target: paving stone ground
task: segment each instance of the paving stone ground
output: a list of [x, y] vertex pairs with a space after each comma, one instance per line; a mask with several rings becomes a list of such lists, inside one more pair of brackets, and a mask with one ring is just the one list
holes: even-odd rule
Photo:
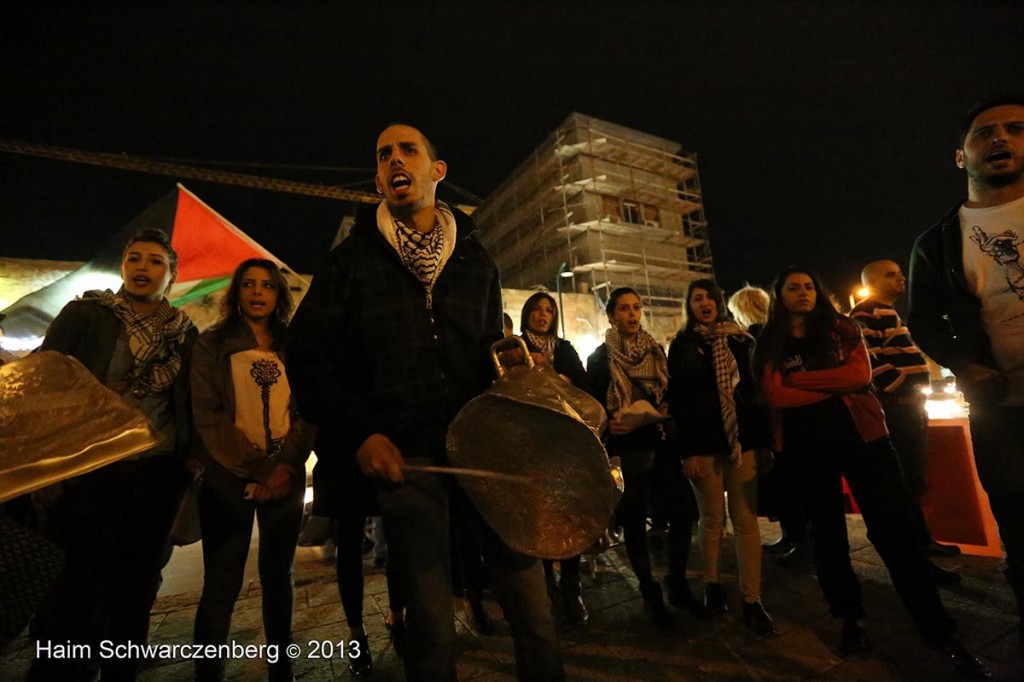
[[[778, 625], [779, 636], [760, 639], [742, 625], [732, 540], [728, 537], [724, 546], [722, 579], [733, 609], [710, 623], [677, 613], [677, 628], [666, 634], [655, 629], [644, 616], [642, 603], [622, 547], [615, 547], [584, 564], [583, 593], [591, 613], [590, 625], [560, 633], [568, 679], [581, 681], [664, 680], [871, 680], [956, 680], [950, 665], [921, 642], [892, 588], [880, 559], [868, 542], [861, 517], [850, 514], [848, 522], [854, 568], [862, 580], [868, 617], [864, 622], [876, 647], [869, 656], [845, 659], [836, 652], [839, 624], [830, 616], [811, 569], [793, 572], [764, 557], [764, 603]], [[1017, 622], [1012, 595], [1002, 576], [1003, 562], [992, 558], [964, 556], [936, 561], [963, 574], [963, 584], [941, 591], [945, 605], [958, 621], [962, 640], [988, 663], [998, 680], [1024, 680], [1024, 657], [1017, 645]], [[310, 642], [339, 642], [348, 632], [333, 576], [333, 567], [319, 558], [317, 548], [300, 548], [296, 569], [295, 641], [308, 653]], [[499, 620], [497, 636], [481, 637], [469, 627], [466, 615], [457, 610], [460, 679], [495, 682], [515, 679], [511, 640], [505, 622]], [[383, 620], [387, 602], [384, 576], [367, 562], [364, 616], [375, 664], [373, 680], [403, 680], [401, 662], [392, 648]], [[199, 593], [194, 591], [159, 598], [152, 613], [151, 641], [157, 643], [189, 642]], [[235, 609], [231, 637], [240, 644], [262, 644], [259, 583], [249, 583]], [[299, 658], [294, 669], [298, 680], [313, 682], [350, 679], [346, 662], [336, 656], [330, 659]], [[34, 653], [33, 643], [22, 636], [0, 660], [0, 680], [22, 680]], [[141, 673], [141, 682], [189, 681], [193, 678], [190, 661], [162, 661]], [[262, 660], [231, 660], [228, 666], [228, 680], [266, 679]], [[695, 591], [701, 589], [697, 571], [701, 562], [695, 545], [689, 573]], [[762, 519], [762, 537], [767, 542], [777, 538], [777, 526]], [[500, 618], [499, 605], [489, 600], [486, 608], [496, 618]]]

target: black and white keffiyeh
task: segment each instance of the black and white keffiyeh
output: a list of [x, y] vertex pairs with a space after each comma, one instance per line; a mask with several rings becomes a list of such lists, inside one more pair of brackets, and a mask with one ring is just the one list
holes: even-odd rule
[[93, 290], [85, 292], [82, 299], [97, 299], [98, 304], [111, 308], [124, 325], [133, 362], [133, 368], [128, 380], [131, 390], [137, 397], [159, 394], [170, 387], [181, 370], [182, 359], [180, 353], [180, 348], [187, 332], [193, 325], [188, 316], [181, 311], [171, 306], [165, 298], [152, 315], [141, 315], [134, 312], [125, 296], [123, 287], [116, 293], [106, 290]]
[[527, 329], [524, 333], [531, 346], [543, 355], [549, 366], [554, 367], [554, 353], [557, 342], [557, 336], [553, 334], [538, 335]]
[[614, 326], [606, 331], [605, 341], [609, 354], [610, 380], [607, 397], [607, 408], [610, 415], [621, 409], [627, 407], [633, 402], [633, 383], [637, 384], [652, 398], [651, 402], [656, 408], [661, 402], [668, 384], [667, 361], [663, 349], [651, 335], [641, 328], [633, 341], [627, 343], [619, 334]]
[[739, 439], [739, 428], [735, 400], [735, 392], [740, 380], [738, 365], [735, 357], [728, 345], [728, 338], [733, 337], [750, 337], [741, 327], [730, 321], [719, 321], [709, 325], [697, 324], [694, 328], [711, 347], [723, 425], [730, 449], [729, 459], [731, 464], [737, 467], [740, 463], [741, 447]]
[[432, 284], [438, 271], [442, 256], [443, 242], [443, 232], [439, 223], [435, 222], [434, 228], [429, 233], [423, 233], [407, 226], [395, 218], [396, 236], [399, 247], [399, 253], [407, 268], [427, 287]]
[[432, 297], [432, 289], [454, 249], [456, 231], [454, 215], [444, 202], [437, 202], [435, 209], [435, 222], [433, 227], [427, 234], [405, 224], [391, 213], [386, 201], [378, 206], [377, 217], [378, 229], [396, 251], [407, 268], [423, 285], [429, 302]]

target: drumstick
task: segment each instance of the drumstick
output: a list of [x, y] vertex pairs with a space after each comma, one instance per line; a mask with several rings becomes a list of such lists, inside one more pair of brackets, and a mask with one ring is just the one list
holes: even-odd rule
[[510, 474], [487, 470], [480, 469], [426, 465], [415, 465], [405, 464], [401, 467], [407, 471], [470, 476], [482, 478], [487, 478], [525, 484], [529, 484], [533, 483], [533, 478], [523, 475]]

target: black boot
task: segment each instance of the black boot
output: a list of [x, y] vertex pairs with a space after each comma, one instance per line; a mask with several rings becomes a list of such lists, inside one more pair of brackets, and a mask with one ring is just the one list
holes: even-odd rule
[[292, 669], [291, 660], [286, 657], [284, 657], [275, 663], [267, 665], [268, 677], [268, 682], [295, 682], [295, 678]]
[[552, 616], [556, 623], [564, 623], [566, 619], [563, 604], [562, 595], [555, 575], [553, 573], [545, 576], [547, 592], [551, 606], [551, 610]]
[[589, 619], [589, 613], [582, 598], [580, 576], [575, 575], [571, 576], [563, 576], [561, 584], [561, 594], [567, 623], [572, 626], [581, 626], [586, 625]]
[[406, 653], [408, 641], [404, 616], [400, 613], [389, 612], [385, 618], [385, 627], [389, 634], [393, 650], [398, 657], [404, 659]]
[[951, 637], [945, 642], [935, 647], [947, 658], [953, 666], [957, 676], [966, 679], [983, 680], [992, 678], [992, 674], [985, 664], [971, 652], [962, 645], [955, 637]]
[[680, 578], [670, 574], [665, 580], [667, 591], [667, 598], [670, 604], [680, 610], [686, 611], [696, 618], [710, 618], [710, 613], [703, 603], [694, 597], [688, 582], [684, 576]]
[[641, 585], [640, 590], [643, 597], [645, 612], [654, 625], [660, 629], [667, 630], [672, 628], [674, 620], [672, 615], [667, 609], [664, 602], [660, 583], [653, 581]]
[[705, 592], [704, 605], [710, 615], [715, 616], [720, 615], [728, 611], [728, 606], [724, 589], [720, 583], [707, 583], [705, 587]]
[[859, 624], [855, 619], [848, 619], [844, 621], [841, 631], [838, 649], [843, 656], [852, 656], [864, 654], [871, 650], [872, 645], [866, 631]]
[[777, 630], [772, 619], [766, 611], [760, 601], [750, 603], [744, 602], [742, 609], [742, 616], [744, 624], [755, 633], [761, 636], [772, 635], [777, 634]]
[[466, 589], [466, 597], [470, 607], [471, 622], [474, 630], [480, 634], [486, 636], [490, 636], [495, 634], [495, 627], [483, 606], [482, 590], [478, 588]]
[[366, 635], [362, 635], [354, 638], [350, 643], [346, 652], [349, 662], [349, 669], [353, 677], [361, 677], [372, 673], [372, 659], [368, 643], [368, 639]]

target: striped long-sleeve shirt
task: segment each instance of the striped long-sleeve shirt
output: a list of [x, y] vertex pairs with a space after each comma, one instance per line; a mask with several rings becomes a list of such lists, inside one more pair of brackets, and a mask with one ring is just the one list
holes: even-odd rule
[[923, 386], [929, 383], [928, 367], [923, 354], [914, 342], [904, 322], [893, 307], [868, 299], [853, 308], [850, 316], [860, 325], [870, 355], [872, 366], [872, 381], [880, 396], [911, 397]]

